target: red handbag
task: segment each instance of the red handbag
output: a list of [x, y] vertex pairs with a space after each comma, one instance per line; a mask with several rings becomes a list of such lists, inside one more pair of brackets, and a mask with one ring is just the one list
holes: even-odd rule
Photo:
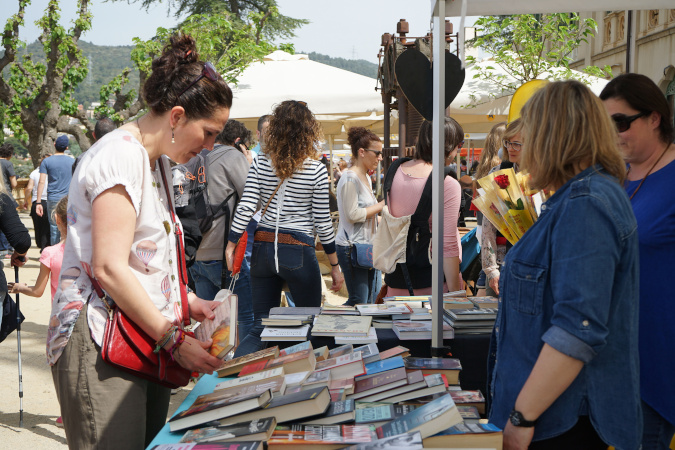
[[[103, 290], [98, 281], [90, 276], [93, 287], [108, 310], [109, 315], [106, 326], [101, 349], [101, 355], [104, 361], [138, 377], [152, 381], [169, 388], [175, 388], [187, 385], [191, 377], [191, 371], [182, 367], [172, 359], [169, 353], [162, 348], [158, 353], [154, 353], [155, 341], [142, 330], [138, 325], [131, 321]], [[169, 207], [176, 237], [180, 284], [181, 303], [183, 315], [183, 327], [190, 324], [186, 285], [187, 281], [182, 231], [178, 225], [173, 208], [173, 201], [165, 176], [163, 164], [160, 159], [160, 168], [169, 201]], [[189, 332], [185, 334], [194, 338], [194, 333]]]

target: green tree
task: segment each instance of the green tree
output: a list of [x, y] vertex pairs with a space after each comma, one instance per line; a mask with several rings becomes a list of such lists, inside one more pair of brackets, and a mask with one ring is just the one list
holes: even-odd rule
[[41, 29], [39, 40], [46, 56], [46, 63], [35, 62], [30, 53], [17, 60], [17, 49], [26, 45], [19, 38], [19, 28], [24, 25], [25, 8], [30, 4], [30, 0], [18, 0], [18, 13], [9, 18], [5, 26], [2, 37], [2, 44], [5, 53], [0, 60], [0, 71], [9, 68], [9, 78], [0, 77], [0, 101], [6, 105], [6, 116], [9, 127], [19, 139], [27, 144], [34, 164], [39, 160], [40, 155], [50, 151], [59, 131], [74, 135], [79, 141], [84, 138], [84, 133], [77, 125], [72, 124], [68, 116], [77, 112], [77, 105], [72, 96], [73, 88], [87, 76], [87, 60], [76, 46], [81, 34], [91, 27], [91, 15], [88, 9], [89, 0], [78, 0], [78, 12], [71, 29], [67, 30], [59, 23], [60, 15], [59, 0], [50, 0], [44, 15], [36, 23]]
[[[590, 78], [584, 74], [602, 77], [612, 76], [609, 66], [602, 68], [594, 66], [586, 67], [583, 75], [571, 70], [569, 66], [574, 51], [597, 31], [597, 23], [592, 19], [581, 20], [576, 13], [548, 14], [480, 17], [475, 24], [477, 37], [470, 42], [489, 55], [496, 65], [500, 66], [508, 76], [498, 71], [493, 65], [475, 65], [473, 77], [488, 81], [501, 88], [502, 95], [511, 93], [525, 82], [545, 76], [550, 79], [556, 80], [573, 78], [588, 83]], [[476, 63], [475, 58], [467, 55], [467, 63]]]

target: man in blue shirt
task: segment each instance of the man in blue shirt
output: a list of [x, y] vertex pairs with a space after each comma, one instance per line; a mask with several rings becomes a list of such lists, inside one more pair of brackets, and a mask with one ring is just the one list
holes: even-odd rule
[[48, 180], [47, 191], [47, 212], [50, 225], [50, 236], [51, 246], [60, 242], [60, 234], [56, 225], [55, 221], [52, 217], [52, 213], [58, 202], [61, 198], [68, 194], [69, 187], [72, 176], [72, 166], [75, 159], [63, 153], [68, 149], [69, 143], [69, 139], [67, 135], [62, 135], [57, 138], [55, 142], [55, 152], [53, 156], [44, 160], [40, 166], [40, 179], [38, 184], [36, 206], [36, 213], [41, 217], [44, 213], [43, 205], [41, 203], [41, 198], [44, 188], [46, 179]]

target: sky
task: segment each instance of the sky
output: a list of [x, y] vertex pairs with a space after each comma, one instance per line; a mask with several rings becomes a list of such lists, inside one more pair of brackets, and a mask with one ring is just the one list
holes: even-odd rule
[[[382, 33], [395, 33], [397, 22], [404, 17], [409, 23], [411, 37], [424, 36], [430, 28], [431, 13], [429, 0], [277, 0], [280, 12], [290, 17], [308, 19], [311, 23], [299, 29], [296, 37], [288, 40], [295, 45], [296, 52], [315, 52], [348, 59], [364, 59], [376, 64]], [[80, 38], [98, 45], [132, 45], [134, 36], [147, 39], [153, 36], [157, 27], [173, 27], [179, 20], [167, 15], [167, 2], [158, 3], [147, 12], [140, 7], [140, 3], [127, 4], [125, 0], [115, 3], [92, 0], [90, 4], [93, 15], [92, 29]], [[30, 44], [39, 36], [39, 29], [33, 24], [43, 13], [49, 0], [31, 0], [31, 4], [27, 7], [26, 26], [20, 30], [20, 37]], [[77, 0], [60, 0], [62, 23], [70, 27], [77, 10]], [[3, 27], [9, 17], [18, 10], [18, 0], [0, 0], [0, 23]], [[456, 32], [459, 24], [459, 19], [453, 19]]]

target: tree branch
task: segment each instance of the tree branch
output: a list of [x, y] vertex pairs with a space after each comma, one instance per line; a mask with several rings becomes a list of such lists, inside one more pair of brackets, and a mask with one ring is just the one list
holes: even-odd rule
[[74, 136], [83, 152], [89, 149], [91, 145], [90, 138], [82, 130], [80, 126], [76, 124], [70, 124], [70, 116], [60, 116], [57, 122], [56, 127], [57, 131], [70, 134]]

